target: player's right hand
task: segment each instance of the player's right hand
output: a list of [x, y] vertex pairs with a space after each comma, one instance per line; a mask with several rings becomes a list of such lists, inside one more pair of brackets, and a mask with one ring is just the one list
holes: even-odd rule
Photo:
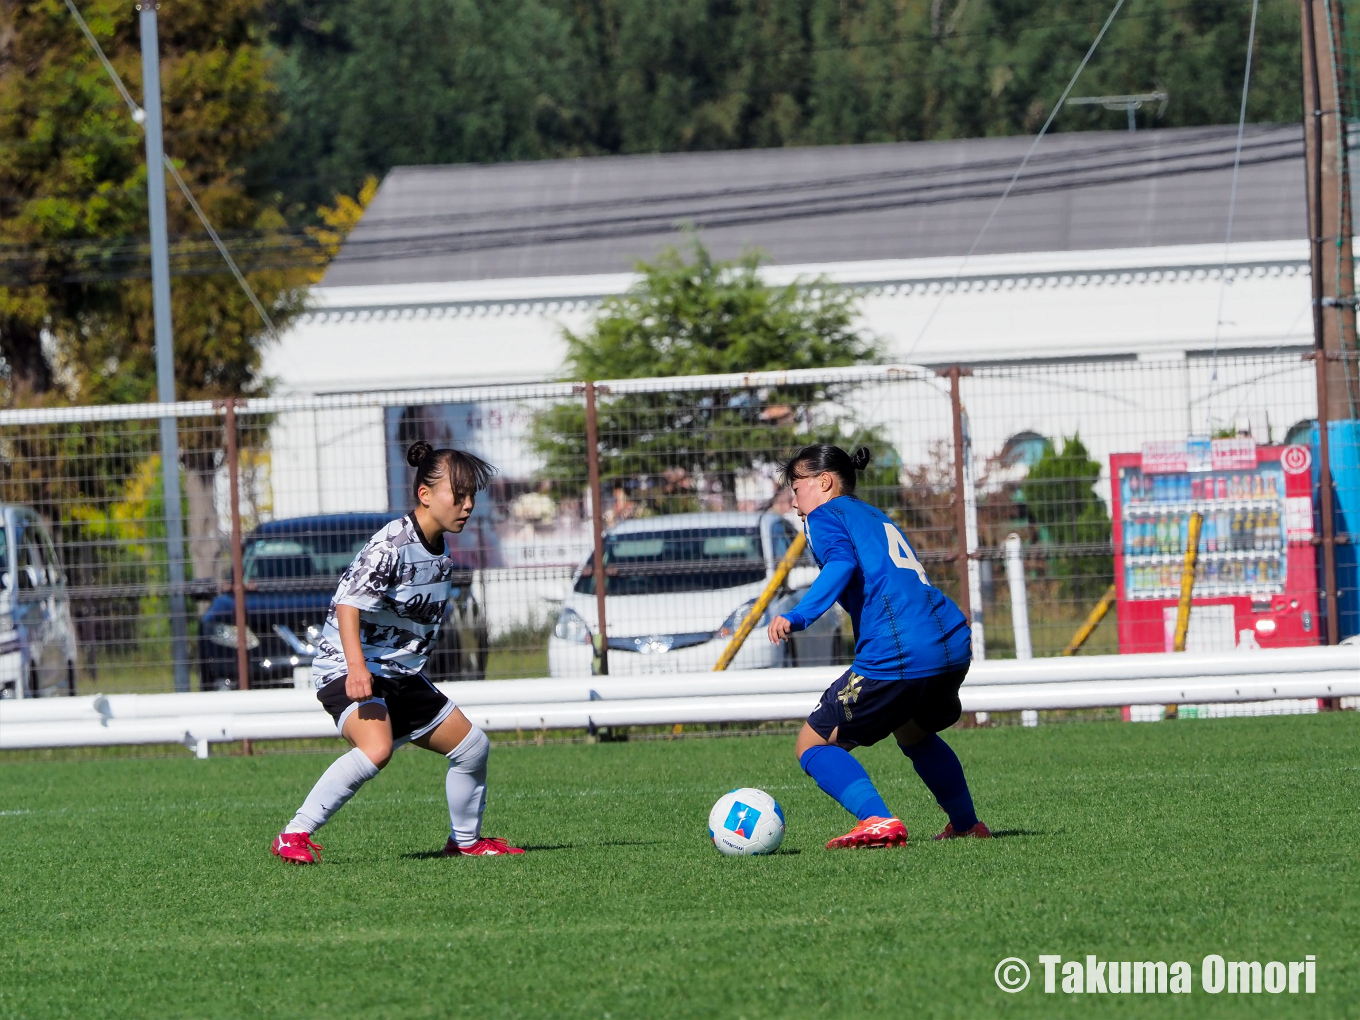
[[346, 680], [346, 695], [352, 700], [357, 702], [369, 699], [372, 695], [372, 677], [370, 671], [363, 666], [358, 669], [351, 669]]

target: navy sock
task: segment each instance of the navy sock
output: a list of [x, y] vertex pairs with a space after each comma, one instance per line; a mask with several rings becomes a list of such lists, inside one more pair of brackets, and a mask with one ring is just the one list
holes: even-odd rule
[[903, 753], [912, 760], [915, 770], [948, 815], [955, 832], [962, 833], [973, 827], [978, 821], [962, 767], [956, 754], [938, 734], [932, 734], [925, 740], [911, 746], [902, 746]]
[[835, 799], [860, 820], [872, 817], [892, 817], [886, 805], [861, 764], [845, 749], [832, 745], [818, 745], [806, 750], [799, 759], [800, 765], [823, 791]]

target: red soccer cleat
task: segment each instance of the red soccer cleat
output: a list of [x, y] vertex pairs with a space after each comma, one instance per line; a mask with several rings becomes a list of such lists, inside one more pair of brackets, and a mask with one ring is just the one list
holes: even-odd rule
[[523, 849], [509, 846], [505, 840], [487, 837], [480, 839], [469, 847], [460, 847], [451, 836], [441, 854], [446, 857], [459, 856], [476, 856], [517, 855], [525, 853]]
[[826, 844], [827, 849], [852, 848], [873, 848], [905, 845], [908, 841], [908, 832], [903, 822], [896, 818], [871, 817], [860, 822], [850, 833], [832, 840]]
[[961, 833], [955, 831], [951, 823], [947, 824], [946, 829], [932, 839], [937, 841], [950, 839], [967, 838], [989, 839], [993, 837], [986, 825], [979, 820], [975, 825], [966, 831]]
[[313, 842], [309, 833], [302, 832], [286, 833], [277, 835], [270, 848], [272, 854], [291, 863], [303, 865], [319, 863], [322, 846]]

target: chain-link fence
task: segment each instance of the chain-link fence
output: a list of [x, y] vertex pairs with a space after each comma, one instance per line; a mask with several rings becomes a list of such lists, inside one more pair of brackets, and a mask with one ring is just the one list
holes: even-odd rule
[[[795, 449], [817, 440], [872, 450], [857, 493], [901, 524], [934, 584], [972, 611], [977, 656], [1058, 655], [1095, 610], [1108, 609], [1083, 646], [1087, 652], [1169, 651], [1192, 512], [1202, 520], [1187, 648], [1326, 643], [1328, 631], [1315, 366], [1294, 354], [974, 367], [942, 372], [902, 366], [596, 383], [440, 389], [236, 403], [0, 412], [0, 494], [4, 507], [0, 680], [7, 694], [240, 687], [260, 687], [306, 685], [311, 651], [339, 575], [370, 535], [414, 505], [405, 450], [416, 439], [473, 450], [500, 469], [450, 553], [461, 570], [429, 671], [440, 680], [710, 670], [799, 534], [799, 521], [775, 476]], [[1338, 638], [1356, 631], [1357, 430], [1331, 422]], [[758, 629], [737, 654], [733, 668], [849, 662], [855, 640], [843, 616], [831, 614], [778, 649]], [[184, 588], [174, 597], [156, 414], [175, 415], [181, 452]], [[787, 576], [764, 618], [794, 604], [817, 572], [806, 551]], [[606, 595], [596, 594], [597, 519]]]

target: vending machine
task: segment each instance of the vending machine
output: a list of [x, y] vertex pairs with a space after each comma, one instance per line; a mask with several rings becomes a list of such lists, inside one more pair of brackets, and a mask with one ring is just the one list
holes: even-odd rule
[[1223, 439], [1191, 438], [1184, 441], [1146, 443], [1140, 452], [1111, 455], [1114, 553], [1120, 653], [1171, 651], [1191, 512], [1202, 514], [1187, 650], [1223, 650], [1239, 647], [1286, 647], [1321, 643], [1313, 533], [1311, 452], [1307, 446], [1257, 446], [1251, 438]]

